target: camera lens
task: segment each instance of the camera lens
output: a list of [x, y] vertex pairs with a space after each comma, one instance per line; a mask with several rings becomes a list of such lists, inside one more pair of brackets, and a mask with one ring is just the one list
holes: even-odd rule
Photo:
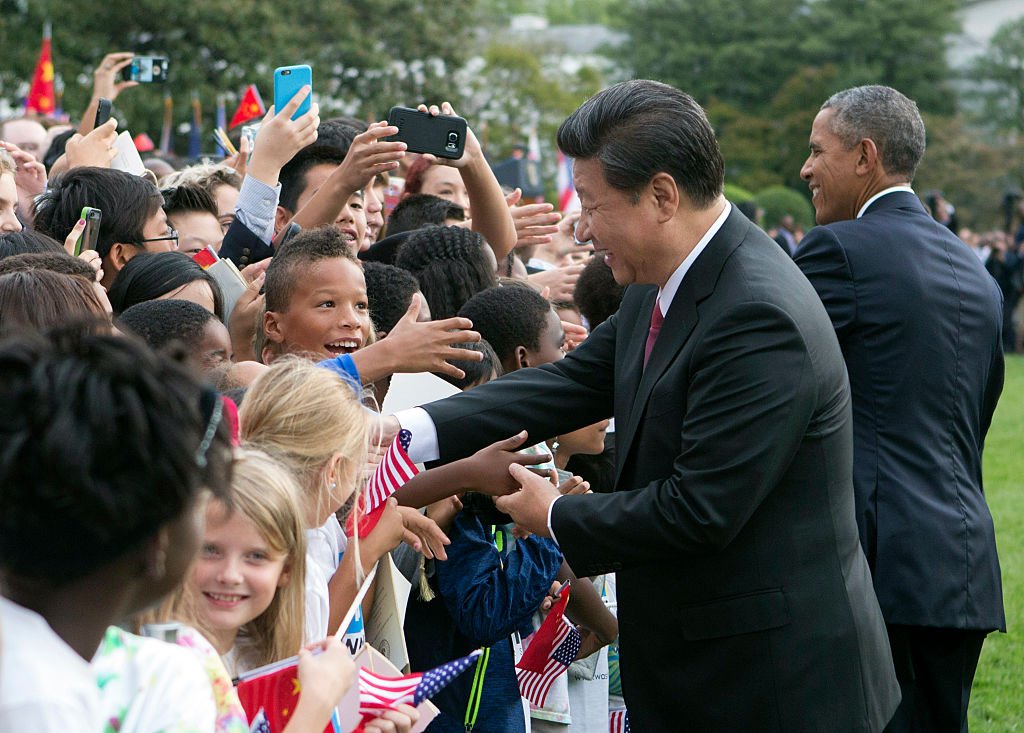
[[283, 70], [282, 73], [283, 76], [286, 76], [291, 74], [291, 70]]
[[458, 140], [459, 140], [459, 136], [457, 132], [452, 131], [448, 133], [448, 139], [449, 143], [453, 144], [457, 144]]

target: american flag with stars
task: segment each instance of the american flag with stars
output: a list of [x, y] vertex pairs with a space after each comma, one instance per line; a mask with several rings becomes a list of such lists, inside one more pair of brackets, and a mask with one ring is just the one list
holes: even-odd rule
[[365, 716], [376, 716], [403, 703], [415, 706], [434, 696], [475, 663], [482, 651], [478, 650], [470, 654], [423, 673], [416, 673], [395, 678], [390, 678], [375, 674], [365, 667], [360, 668], [359, 673], [360, 713]]
[[609, 733], [630, 733], [631, 731], [627, 710], [625, 708], [609, 711]]
[[561, 590], [560, 598], [552, 607], [516, 667], [521, 694], [536, 707], [543, 707], [550, 689], [555, 679], [565, 672], [580, 650], [581, 638], [577, 628], [563, 615], [568, 602], [570, 589], [567, 583]]
[[365, 512], [369, 514], [386, 501], [391, 494], [418, 474], [418, 469], [407, 453], [411, 444], [412, 434], [408, 429], [402, 429], [387, 451], [381, 462], [370, 478], [366, 488], [365, 503]]

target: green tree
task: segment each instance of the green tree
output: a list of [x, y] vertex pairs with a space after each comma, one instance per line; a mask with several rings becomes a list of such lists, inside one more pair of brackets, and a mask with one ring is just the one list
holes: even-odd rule
[[460, 72], [457, 82], [464, 92], [458, 112], [471, 119], [493, 164], [509, 156], [516, 145], [526, 144], [531, 134], [535, 134], [540, 147], [542, 173], [552, 192], [557, 154], [555, 135], [560, 123], [584, 101], [602, 88], [606, 82], [600, 69], [584, 66], [574, 74], [567, 74], [558, 67], [558, 49], [517, 46], [495, 43], [484, 49], [482, 56]]
[[659, 79], [675, 85], [689, 93], [703, 104], [715, 99], [750, 110], [765, 103], [800, 65], [799, 43], [806, 30], [806, 0], [721, 0], [711, 3], [700, 0], [632, 0], [623, 9], [622, 24], [631, 39], [621, 48], [622, 60], [636, 76]]
[[979, 122], [1000, 132], [1024, 133], [1024, 17], [1001, 26], [991, 38], [987, 51], [976, 58], [971, 66], [971, 75], [974, 81], [980, 84], [971, 95], [981, 102]]
[[949, 36], [960, 28], [956, 15], [962, 0], [821, 0], [807, 3], [809, 24], [813, 31], [804, 37], [801, 46], [804, 61], [812, 65], [831, 63], [839, 69], [837, 89], [864, 84], [881, 84], [894, 87], [916, 101], [923, 111], [945, 114], [955, 111], [955, 97], [949, 86], [951, 74], [946, 58]]
[[762, 111], [799, 68], [833, 65], [838, 69], [837, 88], [869, 83], [892, 85], [918, 101], [924, 111], [952, 113], [955, 97], [948, 88], [949, 70], [945, 57], [948, 36], [959, 28], [955, 13], [961, 0], [722, 0], [712, 3], [696, 0], [631, 0], [624, 5], [621, 21], [631, 40], [622, 49], [623, 61], [635, 76], [661, 79], [688, 91], [703, 104], [715, 99], [738, 107], [749, 114]]

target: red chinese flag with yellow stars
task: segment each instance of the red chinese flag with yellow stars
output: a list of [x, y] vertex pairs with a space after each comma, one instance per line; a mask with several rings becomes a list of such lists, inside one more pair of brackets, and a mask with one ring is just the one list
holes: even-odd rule
[[56, 103], [54, 85], [54, 70], [52, 60], [50, 27], [47, 23], [44, 32], [41, 49], [26, 102], [26, 112], [49, 116], [54, 114]]
[[[236, 688], [241, 703], [249, 719], [254, 721], [261, 712], [267, 727], [271, 733], [281, 733], [289, 722], [298, 702], [301, 689], [297, 675], [298, 671], [295, 658], [260, 669], [272, 671], [240, 681]], [[334, 729], [333, 723], [325, 727], [324, 733], [333, 733]]]
[[247, 88], [229, 124], [229, 129], [233, 128], [255, 118], [260, 118], [267, 113], [258, 90], [254, 84], [250, 84]]

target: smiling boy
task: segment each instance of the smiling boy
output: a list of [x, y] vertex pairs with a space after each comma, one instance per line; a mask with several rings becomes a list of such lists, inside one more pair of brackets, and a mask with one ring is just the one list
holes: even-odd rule
[[266, 273], [266, 308], [263, 324], [266, 341], [264, 351], [268, 360], [283, 354], [295, 354], [316, 360], [338, 359], [340, 368], [366, 385], [397, 372], [438, 371], [459, 378], [465, 374], [446, 360], [480, 359], [478, 354], [456, 348], [453, 344], [480, 341], [479, 333], [469, 330], [473, 325], [466, 317], [430, 322], [417, 322], [422, 296], [415, 297], [407, 312], [385, 339], [367, 346], [372, 329], [364, 275], [345, 235], [334, 226], [302, 231], [278, 251]]

